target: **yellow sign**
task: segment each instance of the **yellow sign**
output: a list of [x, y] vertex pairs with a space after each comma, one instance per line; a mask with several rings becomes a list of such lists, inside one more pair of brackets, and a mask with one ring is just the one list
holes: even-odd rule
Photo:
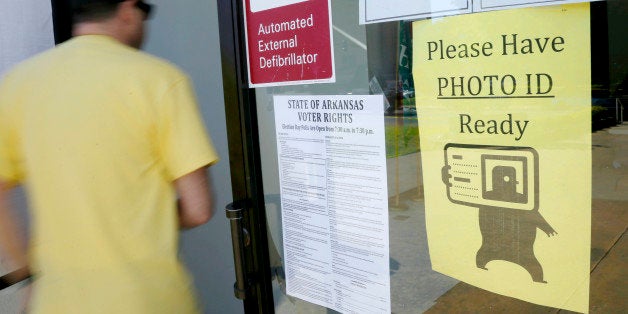
[[591, 104], [589, 3], [491, 12], [419, 21], [413, 24], [413, 57], [424, 176], [427, 233], [433, 269], [487, 290], [539, 304], [582, 312], [588, 312], [591, 196]]

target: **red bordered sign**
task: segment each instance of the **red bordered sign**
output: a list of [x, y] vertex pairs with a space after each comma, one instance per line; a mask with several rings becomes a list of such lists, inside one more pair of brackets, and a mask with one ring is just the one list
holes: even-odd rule
[[335, 82], [332, 24], [331, 19], [331, 0], [243, 0], [245, 7], [245, 17], [249, 82], [250, 87], [261, 87], [302, 84]]

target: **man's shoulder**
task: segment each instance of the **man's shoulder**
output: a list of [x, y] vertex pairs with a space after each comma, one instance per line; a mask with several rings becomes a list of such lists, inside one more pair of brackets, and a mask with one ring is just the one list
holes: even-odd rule
[[171, 62], [158, 56], [149, 53], [141, 50], [136, 50], [133, 57], [137, 58], [138, 65], [144, 65], [153, 68], [158, 71], [169, 72], [179, 74], [183, 74], [183, 72], [178, 66]]
[[15, 64], [8, 68], [2, 77], [2, 81], [9, 81], [18, 78], [23, 75], [29, 72], [34, 70], [43, 62], [49, 58], [52, 53], [54, 49], [49, 49], [34, 55]]
[[138, 50], [133, 54], [132, 58], [136, 59], [129, 63], [133, 63], [131, 74], [123, 80], [127, 81], [127, 85], [131, 85], [142, 86], [142, 88], [158, 93], [162, 95], [168, 91], [172, 91], [174, 86], [191, 86], [192, 83], [187, 73], [176, 65], [167, 60], [143, 51]]
[[91, 65], [97, 68], [107, 68], [111, 70], [127, 73], [144, 74], [144, 76], [157, 78], [165, 76], [171, 76], [178, 77], [185, 76], [185, 73], [172, 63], [162, 58], [128, 46], [123, 44], [107, 36], [89, 35], [75, 37], [66, 45], [64, 44], [57, 49], [59, 54], [59, 59], [67, 59], [76, 56], [88, 65]]
[[33, 89], [33, 81], [42, 77], [41, 65], [47, 63], [46, 61], [51, 53], [52, 49], [49, 50], [42, 52], [11, 66], [9, 69], [0, 76], [0, 94], [2, 94], [2, 101], [0, 101], [0, 106], [13, 106], [15, 97], [20, 97], [27, 93], [37, 89]]

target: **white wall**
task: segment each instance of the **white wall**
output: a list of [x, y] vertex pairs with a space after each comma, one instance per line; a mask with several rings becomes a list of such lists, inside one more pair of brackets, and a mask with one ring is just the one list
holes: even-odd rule
[[54, 43], [50, 0], [23, 0], [19, 1], [11, 0], [0, 0], [0, 79], [6, 71], [15, 64], [37, 53], [52, 47]]
[[[47, 49], [51, 48], [54, 44], [51, 5], [49, 0], [0, 0], [0, 80], [9, 69], [19, 62]], [[0, 291], [0, 313], [18, 313], [24, 302], [24, 284], [19, 284], [8, 289]], [[23, 224], [28, 226], [27, 209], [24, 194], [21, 190], [15, 193], [14, 200]], [[5, 263], [0, 251], [0, 276], [12, 270], [4, 267]], [[27, 232], [25, 227], [24, 232]]]

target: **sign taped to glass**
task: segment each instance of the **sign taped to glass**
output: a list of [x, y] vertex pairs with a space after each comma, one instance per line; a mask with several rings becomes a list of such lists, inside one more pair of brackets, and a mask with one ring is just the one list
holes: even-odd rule
[[245, 13], [247, 60], [249, 79], [249, 87], [267, 87], [271, 86], [335, 82], [334, 66], [334, 58], [332, 46], [333, 38], [331, 19], [330, 0], [284, 0], [280, 1], [260, 0], [244, 0]]
[[[588, 311], [591, 210], [591, 93], [589, 3], [488, 12], [413, 22], [413, 64], [425, 193], [426, 223], [430, 256], [434, 270], [487, 290], [538, 304], [582, 312]], [[465, 31], [460, 33], [460, 25], [465, 25]]]
[[600, 1], [600, 0], [506, 0], [452, 0], [448, 1], [434, 0], [389, 0], [385, 1], [375, 0], [360, 0], [360, 24], [380, 23], [401, 20], [414, 20], [463, 14], [531, 7], [546, 6], [573, 3]]

